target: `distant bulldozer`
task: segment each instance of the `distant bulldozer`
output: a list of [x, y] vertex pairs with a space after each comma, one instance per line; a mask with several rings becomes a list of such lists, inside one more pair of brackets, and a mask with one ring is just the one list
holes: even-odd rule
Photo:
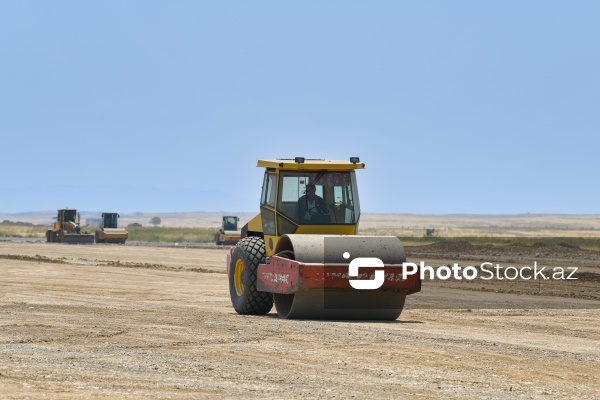
[[80, 216], [76, 209], [59, 209], [56, 220], [54, 223], [52, 228], [47, 230], [46, 234], [47, 242], [55, 242], [71, 244], [94, 244], [94, 234], [82, 233], [80, 225]]
[[96, 243], [117, 243], [124, 244], [128, 237], [128, 231], [122, 228], [118, 228], [118, 222], [119, 214], [115, 213], [102, 213], [101, 221], [99, 229], [95, 233], [95, 237]]

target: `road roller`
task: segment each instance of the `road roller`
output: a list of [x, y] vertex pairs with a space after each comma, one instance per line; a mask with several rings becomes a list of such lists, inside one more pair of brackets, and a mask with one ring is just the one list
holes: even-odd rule
[[403, 246], [396, 236], [358, 236], [360, 208], [355, 171], [366, 167], [357, 156], [347, 160], [327, 160], [298, 157], [293, 159], [266, 159], [258, 161], [257, 166], [265, 169], [260, 202], [260, 213], [241, 228], [241, 238], [227, 256], [227, 270], [231, 301], [236, 313], [244, 315], [264, 315], [270, 312], [274, 304], [278, 315], [283, 318], [298, 319], [395, 320], [400, 315], [405, 303], [406, 296], [421, 291], [419, 274], [403, 274], [403, 264], [406, 260]]
[[118, 220], [121, 216], [117, 213], [114, 213], [102, 212], [99, 228], [95, 232], [95, 243], [113, 243], [124, 244], [128, 238], [128, 230], [118, 226]]

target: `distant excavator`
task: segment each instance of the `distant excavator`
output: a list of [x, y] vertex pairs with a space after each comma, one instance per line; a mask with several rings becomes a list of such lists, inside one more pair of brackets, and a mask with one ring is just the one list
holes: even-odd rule
[[52, 228], [48, 229], [46, 233], [47, 242], [52, 242], [72, 244], [94, 244], [94, 235], [89, 233], [82, 233], [80, 225], [80, 215], [76, 209], [59, 209], [57, 216]]
[[95, 235], [95, 239], [96, 243], [115, 243], [124, 244], [128, 237], [128, 231], [123, 228], [118, 228], [118, 218], [121, 216], [117, 213], [102, 213], [100, 227], [96, 230]]

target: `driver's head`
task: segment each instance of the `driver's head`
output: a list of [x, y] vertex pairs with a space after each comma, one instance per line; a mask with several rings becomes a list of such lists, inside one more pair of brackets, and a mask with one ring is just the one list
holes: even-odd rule
[[313, 199], [315, 196], [316, 191], [316, 187], [314, 185], [310, 185], [306, 187], [306, 195], [307, 195], [309, 199]]

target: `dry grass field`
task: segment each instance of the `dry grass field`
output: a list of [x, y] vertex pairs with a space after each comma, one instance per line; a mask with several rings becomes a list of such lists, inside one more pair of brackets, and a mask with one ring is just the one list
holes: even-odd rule
[[[453, 236], [501, 235], [508, 236], [569, 236], [600, 237], [600, 215], [556, 215], [534, 214], [500, 215], [477, 215], [463, 214], [441, 215], [401, 214], [381, 214], [365, 213], [361, 215], [360, 228], [363, 233], [384, 234], [394, 234], [398, 236], [422, 236], [426, 228], [435, 228], [440, 235]], [[162, 220], [160, 226], [167, 227], [200, 228], [216, 228], [220, 226], [222, 215], [239, 215], [241, 226], [256, 215], [256, 213], [234, 213], [190, 212], [188, 213], [122, 213], [119, 221], [122, 226], [138, 223], [144, 226], [151, 226], [150, 219], [156, 216]], [[38, 213], [12, 214], [0, 214], [0, 222], [4, 220], [27, 222], [40, 225], [49, 226], [55, 217], [55, 212], [49, 211]], [[88, 218], [98, 218], [101, 213], [81, 212], [82, 224]]]

